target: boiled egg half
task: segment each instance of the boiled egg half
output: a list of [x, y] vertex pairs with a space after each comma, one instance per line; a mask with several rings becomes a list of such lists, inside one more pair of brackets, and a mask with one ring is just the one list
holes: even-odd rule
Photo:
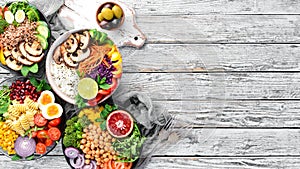
[[38, 99], [38, 103], [41, 110], [42, 109], [47, 105], [51, 103], [54, 103], [55, 102], [55, 98], [53, 93], [50, 91], [46, 90], [44, 91], [43, 91]]
[[63, 113], [63, 109], [61, 105], [56, 103], [51, 103], [47, 104], [44, 108], [43, 106], [42, 113], [43, 117], [49, 120], [56, 119], [54, 118], [59, 118], [62, 114]]

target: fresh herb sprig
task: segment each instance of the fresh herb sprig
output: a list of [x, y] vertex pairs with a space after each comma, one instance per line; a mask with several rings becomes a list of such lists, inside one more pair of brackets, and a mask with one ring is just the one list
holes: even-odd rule
[[110, 85], [106, 83], [106, 77], [100, 78], [99, 74], [98, 76], [97, 74], [97, 82], [99, 86], [100, 89], [102, 89], [106, 90], [110, 88], [111, 86]]
[[136, 161], [139, 157], [142, 146], [146, 139], [146, 137], [142, 136], [138, 127], [136, 123], [134, 123], [134, 129], [132, 134], [129, 138], [121, 139], [116, 140], [112, 145], [115, 151], [117, 151], [119, 155], [118, 156], [118, 161], [125, 162], [132, 162]]
[[0, 91], [0, 121], [1, 121], [5, 120], [3, 119], [4, 117], [2, 116], [6, 113], [11, 102], [9, 94], [10, 94], [10, 90], [9, 87], [5, 86], [4, 85]]
[[100, 113], [100, 117], [95, 120], [96, 122], [100, 122], [100, 127], [102, 130], [106, 130], [106, 120], [109, 114], [113, 111], [118, 109], [118, 106], [117, 105], [113, 105], [105, 104], [104, 108]]
[[39, 92], [45, 90], [51, 90], [51, 86], [49, 85], [45, 79], [44, 79], [40, 81], [36, 80], [34, 77], [30, 77], [29, 79], [32, 85], [35, 86], [37, 91]]
[[86, 107], [86, 104], [84, 99], [78, 94], [75, 96], [75, 102], [78, 107], [78, 108], [82, 108]]

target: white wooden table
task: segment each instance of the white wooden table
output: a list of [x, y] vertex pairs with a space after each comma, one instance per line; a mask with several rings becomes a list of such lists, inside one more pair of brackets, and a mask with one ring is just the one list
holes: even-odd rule
[[[180, 117], [191, 124], [193, 128], [190, 136], [183, 139], [177, 147], [167, 152], [155, 154], [147, 168], [167, 169], [171, 168], [175, 169], [238, 168], [252, 169], [257, 168], [300, 168], [300, 63], [300, 1], [272, 0], [185, 0], [126, 0], [125, 3], [133, 7], [137, 13], [137, 23], [149, 39], [141, 50], [129, 48], [122, 49], [127, 55], [124, 59], [124, 75], [119, 90], [127, 88], [149, 94], [155, 103], [162, 104], [167, 111]], [[0, 168], [11, 169], [21, 168], [26, 169], [40, 169], [69, 168], [63, 156], [60, 145], [46, 157], [36, 161], [24, 162], [13, 162], [1, 154], [0, 159]], [[1, 70], [1, 81], [10, 76], [6, 70]], [[203, 132], [214, 129], [211, 135], [202, 140]], [[199, 137], [198, 141], [191, 139]]]

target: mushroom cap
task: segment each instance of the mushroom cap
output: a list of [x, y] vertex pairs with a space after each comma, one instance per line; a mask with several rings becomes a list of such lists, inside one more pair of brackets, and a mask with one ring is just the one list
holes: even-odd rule
[[71, 53], [75, 52], [78, 46], [78, 44], [77, 40], [73, 34], [71, 34], [67, 40], [67, 41], [63, 43], [63, 45], [65, 48], [67, 52]]
[[5, 60], [8, 67], [13, 70], [18, 71], [22, 69], [22, 64], [19, 63], [11, 57], [9, 57]]
[[60, 47], [57, 47], [54, 52], [53, 56], [52, 56], [54, 61], [55, 61], [56, 64], [60, 65], [63, 61], [63, 60]]
[[19, 62], [25, 65], [31, 65], [35, 62], [30, 61], [27, 59], [26, 59], [25, 55], [24, 55], [16, 48], [15, 47], [12, 51], [12, 57]]
[[32, 62], [35, 63], [40, 62], [42, 59], [44, 55], [44, 53], [41, 53], [41, 55], [33, 55], [29, 53], [26, 49], [26, 47], [28, 43], [22, 42], [21, 44], [20, 42], [19, 49], [21, 53], [27, 60]]
[[84, 31], [83, 33], [79, 35], [80, 37], [80, 46], [79, 44], [80, 49], [86, 49], [88, 47], [90, 40], [90, 35], [88, 31]]
[[40, 56], [42, 54], [43, 50], [39, 42], [37, 41], [33, 41], [32, 45], [31, 43], [25, 43], [25, 49], [28, 54], [35, 56]]
[[65, 61], [66, 66], [74, 68], [78, 66], [78, 63], [73, 61], [70, 56], [70, 53], [66, 53], [68, 52], [64, 53], [63, 57], [64, 63]]

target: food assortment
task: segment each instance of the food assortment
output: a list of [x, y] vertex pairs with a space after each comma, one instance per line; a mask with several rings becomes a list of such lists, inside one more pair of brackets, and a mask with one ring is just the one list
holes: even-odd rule
[[64, 153], [68, 161], [73, 168], [89, 168], [94, 169], [98, 168], [109, 169], [114, 169], [119, 168], [128, 169], [132, 168], [133, 164], [139, 157], [142, 146], [146, 138], [141, 135], [139, 128], [137, 124], [128, 112], [121, 110], [120, 111], [116, 105], [105, 104], [104, 106], [88, 108], [84, 108], [68, 120], [67, 120], [63, 138]]
[[30, 79], [19, 77], [10, 84], [10, 86], [2, 86], [0, 93], [0, 132], [2, 137], [0, 137], [0, 147], [9, 155], [15, 155], [11, 158], [15, 159], [34, 159], [34, 155], [42, 155], [55, 146], [54, 142], [59, 140], [61, 136], [61, 132], [59, 127], [63, 110], [60, 104], [55, 103], [55, 98], [53, 93], [48, 89], [51, 89], [49, 85], [43, 80], [39, 81], [33, 78]]
[[100, 26], [101, 28], [110, 30], [111, 29], [116, 28], [120, 26], [124, 20], [124, 13], [121, 7], [114, 3], [108, 2], [103, 4], [102, 4], [97, 11], [97, 15], [96, 13], [97, 18], [97, 22]]
[[115, 44], [108, 38], [106, 33], [100, 32], [95, 29], [85, 30], [74, 31], [60, 44], [56, 47], [51, 57], [49, 69], [50, 73], [47, 73], [47, 77], [54, 90], [60, 95], [60, 92], [72, 101], [70, 102], [76, 104], [80, 108], [87, 106], [94, 106], [108, 98], [117, 87], [122, 74], [122, 57]]
[[0, 7], [0, 61], [2, 65], [7, 67], [15, 71], [21, 71], [22, 75], [26, 77], [29, 72], [36, 73], [38, 72], [38, 63], [45, 57], [45, 52], [48, 48], [48, 43], [50, 36], [50, 30], [46, 22], [42, 20], [42, 16], [36, 8], [26, 2], [13, 2], [2, 7]]
[[[47, 54], [51, 35], [50, 30], [43, 15], [35, 7], [24, 1], [15, 1], [0, 7], [0, 63], [15, 71], [20, 71], [24, 77], [17, 77], [7, 85], [2, 85], [0, 92], [0, 149], [14, 160], [32, 160], [48, 153], [56, 144], [63, 135], [62, 143], [66, 159], [73, 168], [80, 169], [131, 169], [139, 157], [143, 144], [146, 139], [140, 132], [139, 126], [130, 113], [119, 109], [115, 104], [107, 104], [99, 105], [112, 95], [119, 84], [122, 73], [122, 57], [117, 47], [107, 34], [96, 29], [86, 29], [69, 31], [64, 39], [58, 39], [59, 44], [51, 48], [53, 52], [47, 56], [47, 63], [50, 58], [50, 63], [45, 65], [50, 86], [45, 80], [38, 80], [33, 77], [27, 78], [28, 73], [37, 73], [39, 69], [39, 64]], [[124, 21], [124, 11], [118, 4], [111, 2], [106, 2], [99, 7], [96, 14], [97, 21], [102, 29], [111, 29], [119, 27]], [[80, 110], [66, 121], [64, 133], [60, 130], [64, 108], [56, 101], [55, 94], [57, 94], [67, 101], [77, 105]]]

